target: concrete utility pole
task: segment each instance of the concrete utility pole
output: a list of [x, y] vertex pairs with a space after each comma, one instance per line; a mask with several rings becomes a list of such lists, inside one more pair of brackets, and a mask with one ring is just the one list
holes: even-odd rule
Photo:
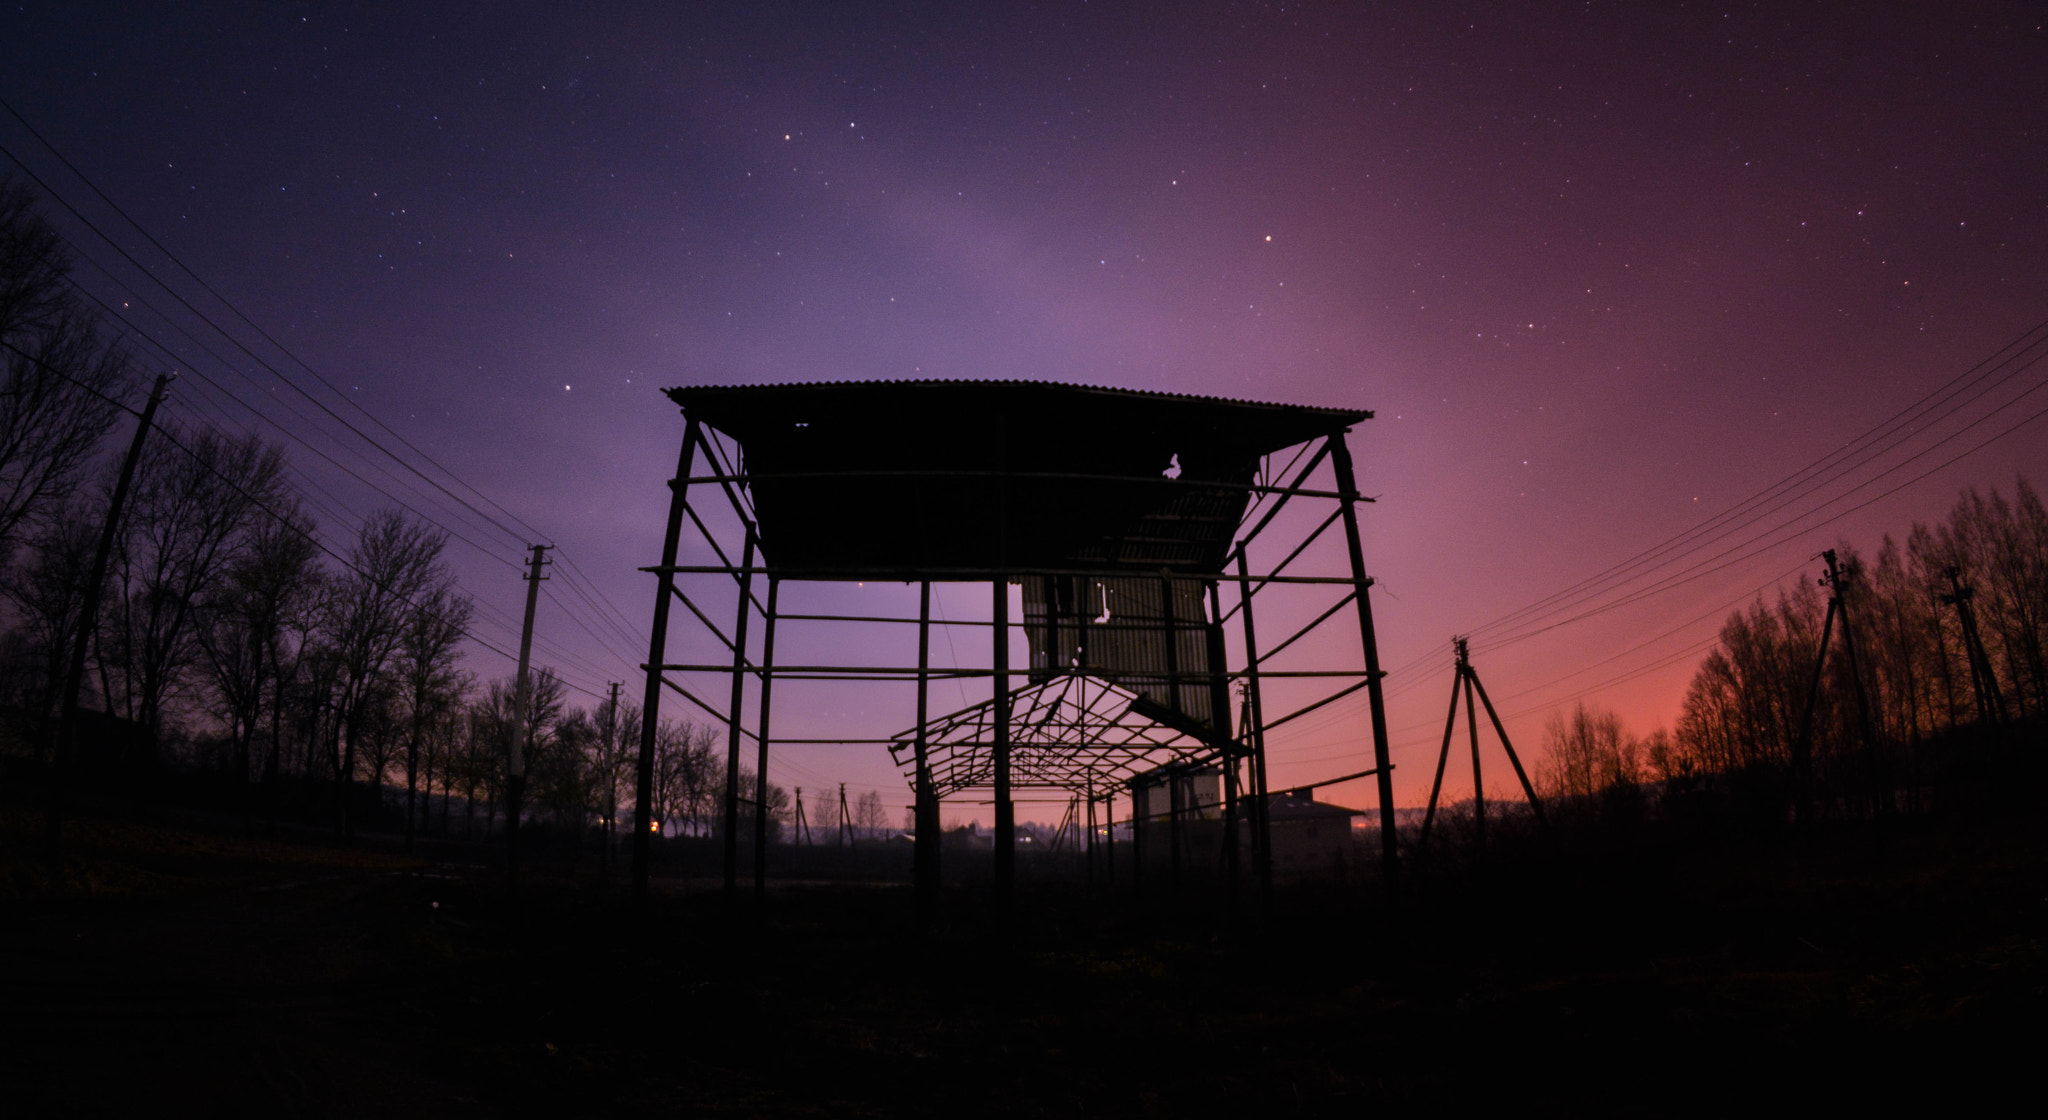
[[617, 767], [619, 760], [617, 719], [619, 682], [609, 682], [609, 697], [603, 745], [607, 786], [606, 824], [603, 865], [605, 880], [609, 884], [612, 871], [614, 842], [613, 837], [617, 824], [617, 799], [618, 777]]
[[176, 374], [159, 374], [138, 420], [138, 424], [112, 494], [80, 612], [64, 683], [58, 733], [53, 754], [53, 778], [48, 825], [53, 857], [61, 860], [62, 811], [68, 789], [69, 773], [75, 757], [79, 691], [82, 686], [89, 640], [96, 628], [96, 619], [116, 530], [130, 484], [154, 416]]
[[507, 840], [508, 886], [515, 894], [518, 886], [518, 831], [525, 780], [525, 763], [531, 696], [529, 665], [538, 594], [544, 566], [549, 563], [543, 556], [551, 546], [536, 544], [531, 546], [526, 603], [518, 664], [516, 691], [516, 723], [509, 746], [507, 793]]

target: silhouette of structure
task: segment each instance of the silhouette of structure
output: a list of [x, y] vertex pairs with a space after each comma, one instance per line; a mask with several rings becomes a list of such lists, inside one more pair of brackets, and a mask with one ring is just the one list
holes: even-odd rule
[[[952, 798], [993, 804], [995, 886], [1006, 898], [1014, 875], [1018, 794], [1083, 801], [1092, 869], [1098, 841], [1108, 870], [1119, 798], [1134, 812], [1164, 776], [1220, 771], [1228, 868], [1236, 873], [1238, 819], [1248, 813], [1257, 870], [1269, 882], [1264, 752], [1268, 732], [1362, 689], [1369, 691], [1379, 801], [1391, 806], [1390, 766], [1373, 628], [1346, 431], [1371, 413], [1032, 382], [909, 381], [668, 389], [686, 420], [664, 543], [647, 664], [634, 867], [635, 891], [645, 893], [654, 734], [664, 693], [716, 719], [727, 731], [724, 886], [736, 890], [744, 804], [766, 802], [773, 744], [806, 743], [887, 746], [914, 790], [918, 896], [927, 901], [937, 884], [940, 802]], [[775, 739], [770, 718], [788, 690], [812, 682], [858, 682], [902, 695], [907, 729], [885, 738]], [[778, 623], [917, 629], [916, 664], [778, 663], [775, 652]], [[917, 617], [781, 611], [785, 584], [904, 581], [920, 588]], [[986, 620], [933, 620], [932, 584], [982, 584], [991, 596]], [[968, 626], [990, 635], [986, 655], [933, 664], [932, 633]], [[932, 682], [982, 683], [986, 699], [934, 716]], [[755, 889], [765, 880], [766, 813], [752, 812]], [[1293, 646], [1295, 661], [1347, 649], [1339, 666], [1275, 667], [1274, 659]], [[1254, 626], [1254, 607], [1294, 630], [1272, 643]], [[1267, 719], [1261, 688], [1287, 693], [1294, 710]], [[1393, 813], [1383, 813], [1383, 866], [1395, 874]], [[752, 744], [755, 790], [739, 789], [742, 754]], [[1349, 619], [1355, 635], [1295, 643]], [[1232, 728], [1229, 689], [1245, 691], [1243, 713]], [[1012, 666], [1012, 633], [1022, 629], [1027, 658]], [[672, 619], [684, 652], [670, 657]]]
[[1510, 741], [1505, 728], [1470, 662], [1467, 638], [1453, 638], [1456, 655], [1453, 689], [1447, 714], [1446, 725], [1426, 811], [1417, 844], [1418, 849], [1426, 848], [1436, 814], [1456, 722], [1459, 697], [1463, 693], [1474, 785], [1474, 838], [1479, 845], [1484, 846], [1486, 807], [1478, 729], [1474, 708], [1474, 693], [1478, 696], [1534, 813], [1540, 824], [1548, 825], [1543, 805]]
[[1802, 711], [1799, 729], [1792, 748], [1795, 820], [1802, 826], [1809, 823], [1815, 789], [1812, 759], [1812, 737], [1815, 714], [1825, 678], [1830, 641], [1839, 616], [1848, 671], [1857, 703], [1857, 728], [1859, 741], [1866, 752], [1870, 750], [1873, 727], [1845, 597], [1845, 589], [1853, 574], [1839, 566], [1836, 551], [1829, 549], [1819, 554], [1828, 571], [1819, 579], [1819, 585], [1828, 588], [1829, 596], [1812, 679]]

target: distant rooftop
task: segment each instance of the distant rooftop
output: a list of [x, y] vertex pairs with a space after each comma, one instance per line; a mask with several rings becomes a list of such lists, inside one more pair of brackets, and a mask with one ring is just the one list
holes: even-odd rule
[[787, 570], [888, 571], [909, 578], [944, 578], [946, 570], [1062, 569], [1213, 572], [1222, 566], [1262, 457], [1369, 419], [1371, 412], [1041, 382], [924, 380], [683, 387], [665, 390], [686, 415], [731, 437], [740, 444], [766, 565]]

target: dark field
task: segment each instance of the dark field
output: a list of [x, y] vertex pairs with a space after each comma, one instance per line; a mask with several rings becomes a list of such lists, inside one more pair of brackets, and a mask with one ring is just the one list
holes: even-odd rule
[[437, 862], [400, 857], [386, 841], [250, 840], [237, 823], [114, 812], [72, 818], [66, 891], [51, 891], [36, 814], [17, 806], [4, 817], [5, 1112], [9, 1115], [467, 1115], [1001, 1116], [1360, 1115], [1372, 1108], [1662, 1114], [1929, 1103], [1946, 1110], [2007, 1088], [2032, 1096], [2048, 1007], [2048, 837], [2036, 815], [1907, 822], [1805, 838], [1637, 832], [1625, 843], [1526, 842], [1477, 866], [1417, 875], [1398, 910], [1363, 888], [1282, 891], [1265, 918], [1249, 894], [1235, 915], [1217, 897], [1090, 896], [1078, 886], [1026, 885], [1005, 922], [975, 888], [951, 891], [933, 928], [917, 929], [907, 888], [788, 887], [732, 908], [703, 884], [664, 882], [644, 918], [591, 875], [538, 867], [513, 908], [485, 849]]

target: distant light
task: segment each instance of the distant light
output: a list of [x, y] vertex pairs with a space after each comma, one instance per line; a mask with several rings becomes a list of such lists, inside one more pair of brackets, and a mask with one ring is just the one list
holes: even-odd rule
[[652, 833], [659, 834], [661, 827], [661, 822], [657, 821], [650, 821], [649, 826], [649, 831]]
[[1266, 235], [1264, 239], [1267, 242], [1272, 242], [1272, 235]]
[[565, 391], [569, 391], [573, 388], [571, 385], [565, 384]]

